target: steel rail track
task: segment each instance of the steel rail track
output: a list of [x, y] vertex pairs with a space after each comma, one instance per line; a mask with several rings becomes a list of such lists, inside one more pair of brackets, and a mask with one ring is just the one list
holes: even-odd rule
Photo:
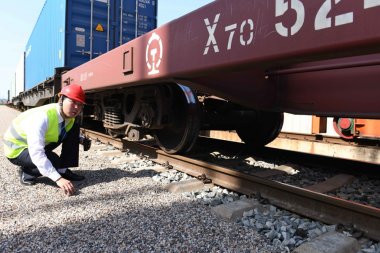
[[339, 158], [375, 164], [380, 164], [380, 156], [379, 141], [374, 139], [373, 140], [367, 139], [357, 139], [354, 141], [345, 141], [338, 137], [331, 137], [320, 135], [296, 134], [283, 132], [271, 143], [266, 146], [270, 147], [294, 151]]
[[160, 150], [144, 144], [117, 139], [114, 139], [107, 135], [84, 129], [82, 132], [89, 137], [114, 146], [119, 149], [124, 150], [128, 149], [146, 156], [159, 163], [168, 163], [178, 170], [193, 176], [198, 176], [204, 174], [215, 184], [234, 191], [251, 196], [257, 194], [269, 200], [271, 204], [313, 219], [321, 221], [328, 224], [341, 224], [351, 226], [361, 231], [370, 238], [375, 240], [380, 241], [380, 209], [344, 200], [297, 187], [264, 179], [238, 172], [235, 170], [215, 165], [202, 161], [178, 155], [170, 155]]
[[[355, 161], [363, 162], [380, 165], [380, 142], [378, 139], [358, 138], [348, 141], [337, 137], [322, 135], [281, 132], [278, 137], [266, 146], [272, 148], [298, 152], [319, 155], [329, 157], [335, 157]], [[228, 140], [236, 142], [242, 142], [235, 132], [231, 131], [213, 131], [201, 131], [200, 136], [210, 137], [215, 139]]]

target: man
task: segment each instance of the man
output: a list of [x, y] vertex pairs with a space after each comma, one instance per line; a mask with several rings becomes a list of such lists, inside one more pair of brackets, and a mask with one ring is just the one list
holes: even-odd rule
[[[85, 152], [91, 147], [91, 141], [83, 137], [80, 138], [79, 127], [74, 118], [80, 114], [85, 103], [85, 95], [80, 85], [72, 84], [62, 88], [59, 97], [58, 103], [50, 104], [28, 110], [22, 113], [14, 119], [11, 125], [4, 135], [4, 149], [6, 157], [14, 164], [20, 166], [20, 182], [25, 185], [31, 185], [35, 184], [35, 178], [41, 176], [45, 176], [49, 178], [53, 181], [69, 196], [73, 194], [75, 189], [71, 181], [79, 181], [85, 178], [74, 173], [67, 167], [78, 167], [79, 143], [83, 144]], [[52, 151], [62, 143], [61, 157]]]

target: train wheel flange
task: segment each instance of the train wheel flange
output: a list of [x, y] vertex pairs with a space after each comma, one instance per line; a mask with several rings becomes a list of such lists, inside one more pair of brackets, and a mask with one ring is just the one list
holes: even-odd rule
[[256, 115], [251, 117], [247, 117], [246, 122], [244, 125], [237, 127], [236, 131], [241, 140], [248, 145], [254, 148], [259, 148], [264, 146], [274, 140], [279, 134], [282, 128], [283, 123], [284, 119], [283, 113], [277, 112], [269, 112], [257, 111]]
[[169, 91], [167, 97], [164, 99], [169, 99], [170, 107], [170, 117], [169, 121], [164, 128], [155, 131], [154, 136], [160, 148], [166, 152], [171, 154], [187, 152], [191, 149], [197, 139], [200, 127], [200, 111], [197, 97], [191, 89], [182, 85], [172, 85], [168, 86]]

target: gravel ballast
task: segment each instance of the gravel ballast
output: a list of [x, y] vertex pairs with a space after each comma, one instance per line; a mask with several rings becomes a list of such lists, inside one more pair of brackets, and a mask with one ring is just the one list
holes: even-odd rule
[[[3, 154], [3, 147], [1, 147], [0, 164], [0, 182], [1, 186], [0, 201], [0, 252], [277, 252], [271, 246], [266, 244], [267, 239], [256, 232], [238, 224], [225, 221], [215, 216], [208, 206], [188, 198], [179, 193], [175, 194], [163, 190], [163, 184], [152, 179], [154, 174], [151, 170], [129, 171], [118, 165], [112, 164], [109, 157], [103, 155], [94, 147], [89, 152], [80, 152], [80, 167], [72, 171], [87, 177], [83, 182], [76, 183], [77, 191], [74, 196], [68, 197], [52, 182], [45, 178], [40, 178], [35, 186], [24, 186], [19, 183], [18, 168], [10, 163]], [[9, 118], [17, 113], [10, 114], [8, 108], [1, 106], [0, 111]], [[1, 125], [0, 131], [2, 137], [8, 123]]]
[[35, 186], [27, 187], [20, 184], [16, 167], [9, 163], [2, 154], [1, 159], [0, 179], [2, 188], [1, 199], [0, 252], [108, 252], [273, 252], [270, 248], [266, 249], [266, 239], [255, 232], [237, 224], [224, 221], [217, 217], [210, 211], [210, 207], [189, 199], [180, 194], [169, 193], [163, 189], [161, 184], [151, 179], [153, 171], [128, 172], [110, 165], [108, 158], [104, 157], [93, 151], [81, 153], [81, 166], [76, 172], [85, 176], [85, 181], [77, 184], [77, 193], [70, 197], [65, 196], [62, 191], [47, 179], [41, 178]]
[[[329, 231], [340, 230], [336, 225], [328, 225], [306, 219], [269, 205], [262, 211], [256, 209], [245, 212], [242, 218], [231, 222], [224, 220], [211, 211], [212, 207], [248, 197], [217, 187], [200, 191], [180, 193], [170, 193], [164, 188], [170, 183], [191, 179], [189, 175], [173, 170], [160, 173], [153, 170], [155, 163], [145, 158], [141, 159], [136, 155], [129, 153], [121, 154], [130, 162], [125, 162], [116, 155], [108, 155], [115, 148], [94, 142], [93, 148], [87, 152], [80, 151], [80, 167], [72, 170], [86, 177], [85, 181], [75, 182], [77, 193], [69, 198], [52, 182], [45, 178], [40, 178], [35, 186], [24, 186], [19, 183], [18, 168], [10, 163], [4, 156], [2, 146], [0, 157], [0, 181], [2, 189], [0, 196], [0, 252], [264, 252], [290, 252], [299, 245]], [[361, 253], [380, 253], [380, 243], [361, 238]], [[0, 114], [5, 115], [0, 122], [10, 116], [9, 111], [0, 106]], [[1, 137], [5, 129], [8, 124], [0, 124]], [[352, 232], [347, 232], [344, 227], [342, 232], [348, 236], [352, 236]]]

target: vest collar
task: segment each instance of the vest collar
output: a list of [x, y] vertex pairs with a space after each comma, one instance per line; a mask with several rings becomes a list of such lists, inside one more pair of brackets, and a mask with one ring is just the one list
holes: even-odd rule
[[60, 107], [58, 103], [56, 103], [56, 109], [58, 117], [58, 122], [59, 124], [64, 121], [64, 120], [60, 113]]

